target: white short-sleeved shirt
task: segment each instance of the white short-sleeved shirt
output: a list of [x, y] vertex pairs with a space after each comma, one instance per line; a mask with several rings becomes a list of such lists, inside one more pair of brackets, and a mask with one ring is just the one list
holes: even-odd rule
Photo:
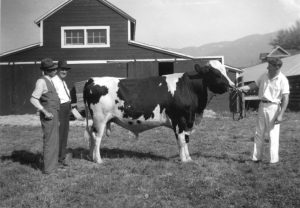
[[279, 74], [272, 79], [269, 79], [268, 74], [268, 73], [263, 74], [256, 82], [256, 83], [259, 88], [259, 93], [258, 95], [261, 100], [265, 100], [270, 101], [274, 103], [280, 104], [281, 103], [282, 95], [285, 94], [289, 94], [290, 92], [288, 79], [280, 72]]
[[64, 80], [63, 80], [57, 75], [55, 75], [52, 79], [52, 81], [56, 90], [57, 93], [60, 99], [60, 102], [61, 104], [72, 101], [70, 99], [70, 92]]

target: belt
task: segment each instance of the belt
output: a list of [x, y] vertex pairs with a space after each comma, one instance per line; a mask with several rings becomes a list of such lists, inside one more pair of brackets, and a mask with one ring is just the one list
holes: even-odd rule
[[278, 104], [279, 103], [272, 102], [268, 100], [261, 100], [262, 103], [274, 104]]
[[62, 103], [59, 105], [66, 105], [71, 103], [69, 100], [68, 102]]

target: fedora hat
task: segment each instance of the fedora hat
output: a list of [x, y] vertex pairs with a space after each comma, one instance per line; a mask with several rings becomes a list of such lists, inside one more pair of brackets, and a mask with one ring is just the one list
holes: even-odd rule
[[52, 71], [57, 69], [57, 64], [55, 64], [51, 58], [44, 58], [46, 59], [42, 59], [41, 64], [41, 65], [40, 69], [44, 71]]
[[58, 61], [58, 68], [68, 70], [72, 69], [71, 68], [67, 63], [65, 60], [62, 60]]

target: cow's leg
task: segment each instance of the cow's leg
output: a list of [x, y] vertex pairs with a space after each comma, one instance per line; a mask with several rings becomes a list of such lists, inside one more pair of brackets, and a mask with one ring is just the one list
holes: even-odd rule
[[190, 156], [189, 156], [187, 144], [185, 140], [185, 133], [183, 132], [178, 134], [177, 142], [179, 147], [179, 152], [181, 161], [184, 162], [189, 162], [187, 161], [191, 160]]
[[93, 142], [94, 144], [92, 152], [92, 155], [93, 161], [99, 164], [101, 164], [103, 162], [101, 158], [100, 151], [100, 146], [103, 135], [105, 130], [106, 125], [104, 122], [103, 124], [99, 124], [96, 128], [96, 132], [94, 134], [92, 139], [94, 140]]
[[188, 161], [192, 161], [192, 160], [189, 153], [188, 147], [189, 135], [185, 134], [185, 139], [186, 145], [185, 143], [184, 149], [187, 162]]
[[111, 122], [109, 122], [111, 121], [107, 122], [106, 127], [106, 134], [108, 138], [111, 134]]

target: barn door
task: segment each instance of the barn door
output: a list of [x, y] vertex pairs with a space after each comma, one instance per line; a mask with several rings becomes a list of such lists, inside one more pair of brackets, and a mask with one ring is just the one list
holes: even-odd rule
[[193, 71], [194, 69], [194, 62], [192, 61], [188, 61], [188, 60], [186, 61], [178, 61], [174, 63], [174, 73], [178, 73], [185, 72]]
[[127, 65], [127, 77], [130, 78], [143, 78], [153, 76], [157, 76], [158, 74], [158, 62], [129, 62]]

